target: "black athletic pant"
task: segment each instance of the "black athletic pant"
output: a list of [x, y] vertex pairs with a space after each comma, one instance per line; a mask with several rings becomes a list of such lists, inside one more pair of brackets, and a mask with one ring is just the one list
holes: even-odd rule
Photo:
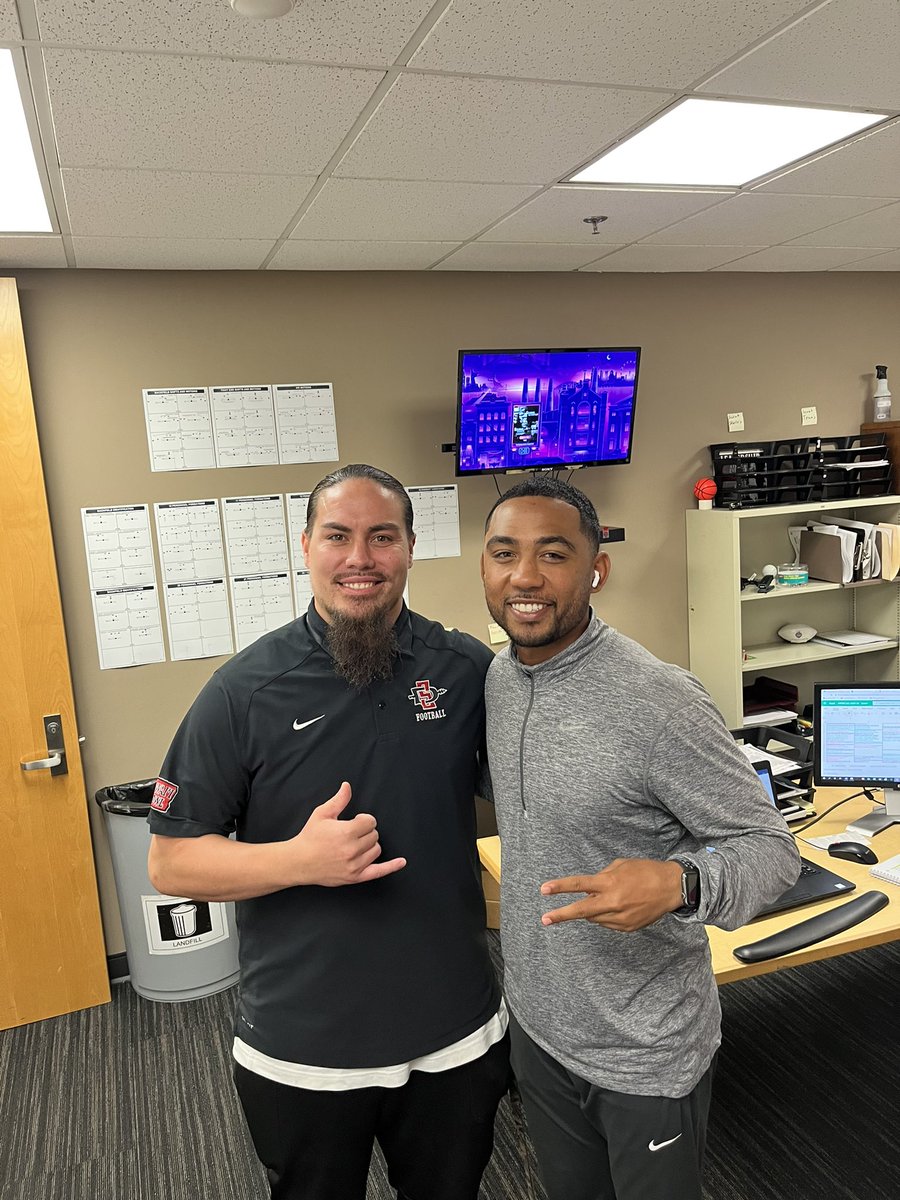
[[274, 1082], [235, 1064], [235, 1082], [257, 1155], [267, 1170], [273, 1200], [365, 1200], [367, 1174], [374, 1140], [378, 1140], [387, 1163], [389, 1180], [401, 1200], [477, 1200], [480, 1181], [492, 1151], [495, 1112], [509, 1085], [509, 1034], [480, 1058], [462, 1066], [435, 1073], [413, 1071], [408, 1082], [400, 1088], [372, 1087], [333, 1092], [303, 1089]]
[[566, 1069], [530, 1039], [510, 1014], [512, 1063], [548, 1200], [700, 1200], [707, 1124], [715, 1060], [690, 1094], [679, 1099], [619, 1093], [595, 1086]]

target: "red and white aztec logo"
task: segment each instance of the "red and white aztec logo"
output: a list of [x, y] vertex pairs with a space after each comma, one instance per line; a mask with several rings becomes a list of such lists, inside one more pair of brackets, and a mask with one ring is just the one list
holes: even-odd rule
[[437, 708], [437, 699], [446, 693], [446, 689], [433, 687], [428, 679], [417, 681], [407, 698], [415, 704], [425, 710], [433, 710]]
[[163, 812], [167, 811], [178, 792], [179, 788], [178, 786], [162, 778], [158, 778], [155, 787], [151, 804], [151, 808]]

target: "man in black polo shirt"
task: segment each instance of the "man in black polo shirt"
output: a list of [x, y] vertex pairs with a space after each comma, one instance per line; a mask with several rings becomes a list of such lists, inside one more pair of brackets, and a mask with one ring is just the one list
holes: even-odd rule
[[492, 655], [479, 641], [409, 613], [401, 599], [414, 545], [411, 502], [399, 481], [375, 468], [353, 464], [327, 475], [311, 493], [303, 545], [315, 597], [306, 615], [256, 642], [217, 671], [188, 712], [167, 755], [153, 801], [150, 877], [160, 892], [237, 903], [242, 977], [234, 1046], [236, 1084], [257, 1152], [267, 1169], [274, 1200], [363, 1200], [374, 1138], [381, 1144], [399, 1200], [475, 1200], [492, 1145], [494, 1114], [508, 1079], [507, 1019], [488, 958], [475, 843], [474, 790], [484, 731], [483, 680]]

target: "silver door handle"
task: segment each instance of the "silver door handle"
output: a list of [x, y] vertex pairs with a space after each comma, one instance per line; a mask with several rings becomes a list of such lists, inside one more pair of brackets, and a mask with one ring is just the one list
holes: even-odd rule
[[40, 759], [20, 759], [20, 766], [23, 771], [48, 770], [61, 766], [62, 758], [59, 753], [54, 753], [51, 757]]
[[20, 760], [21, 769], [25, 771], [49, 770], [52, 776], [64, 775], [68, 773], [68, 767], [66, 757], [66, 749], [62, 726], [61, 716], [58, 714], [46, 715], [42, 718], [46, 738], [47, 758], [24, 759]]

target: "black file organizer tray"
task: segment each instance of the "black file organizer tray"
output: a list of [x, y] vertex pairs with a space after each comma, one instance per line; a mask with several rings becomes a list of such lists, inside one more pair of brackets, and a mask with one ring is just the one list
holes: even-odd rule
[[[717, 487], [714, 506], [728, 509], [860, 498], [890, 494], [891, 487], [890, 455], [886, 444], [863, 445], [861, 435], [849, 435], [844, 437], [784, 439], [772, 441], [710, 444], [714, 477]], [[887, 465], [875, 466], [870, 464], [887, 460]]]
[[807, 801], [811, 802], [814, 795], [813, 776], [813, 740], [800, 734], [792, 733], [780, 726], [748, 726], [730, 731], [736, 742], [755, 746], [781, 758], [796, 760], [796, 771], [777, 775], [778, 780], [808, 791]]

